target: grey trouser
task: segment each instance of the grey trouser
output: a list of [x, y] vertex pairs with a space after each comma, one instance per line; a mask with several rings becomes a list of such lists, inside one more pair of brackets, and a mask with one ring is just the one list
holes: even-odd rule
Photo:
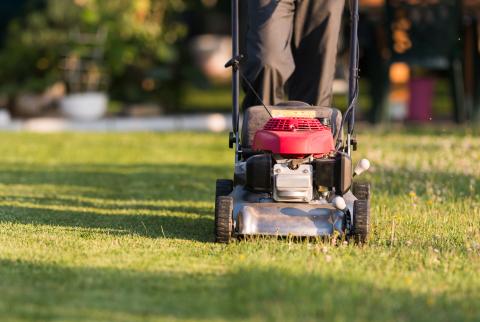
[[[337, 51], [337, 46], [345, 0], [247, 0], [248, 28], [246, 36], [246, 46], [247, 58], [243, 66], [244, 74], [258, 92], [266, 105], [274, 105], [285, 100], [285, 93], [292, 100], [302, 101], [317, 106], [330, 106]], [[243, 104], [244, 108], [259, 104], [258, 100], [245, 85], [246, 95]]]

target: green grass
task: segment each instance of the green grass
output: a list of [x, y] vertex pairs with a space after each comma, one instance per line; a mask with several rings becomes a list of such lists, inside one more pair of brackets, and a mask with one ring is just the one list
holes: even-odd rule
[[361, 151], [355, 155], [370, 157], [374, 168], [367, 176], [374, 188], [372, 203], [372, 234], [367, 246], [342, 245], [333, 246], [327, 242], [266, 239], [237, 242], [227, 246], [212, 243], [214, 179], [231, 175], [232, 154], [225, 146], [225, 135], [203, 134], [0, 134], [0, 236], [0, 321], [27, 321], [240, 321], [480, 321], [480, 139], [468, 131], [433, 131], [417, 130], [414, 134], [373, 131], [359, 134]]
[[[229, 85], [218, 85], [216, 86], [208, 87], [203, 89], [192, 86], [189, 86], [186, 91], [180, 112], [199, 112], [203, 113], [216, 112], [221, 112], [226, 113], [231, 111], [232, 102], [231, 93], [231, 89]], [[243, 94], [241, 98], [243, 100]]]
[[[230, 87], [225, 85], [213, 85], [210, 87], [200, 88], [193, 86], [189, 86], [186, 90], [185, 97], [178, 112], [181, 113], [210, 113], [215, 112], [226, 113], [231, 111], [231, 104]], [[433, 100], [432, 105], [432, 111], [434, 119], [442, 119], [446, 120], [451, 119], [453, 108], [453, 104], [450, 92], [449, 84], [446, 79], [439, 78], [435, 79]], [[360, 117], [365, 118], [371, 106], [371, 99], [369, 96], [369, 91], [370, 83], [366, 80], [362, 79], [360, 83], [360, 94], [358, 108]], [[333, 96], [332, 105], [344, 112], [348, 104], [346, 94], [337, 94]], [[243, 99], [243, 92], [240, 98]]]

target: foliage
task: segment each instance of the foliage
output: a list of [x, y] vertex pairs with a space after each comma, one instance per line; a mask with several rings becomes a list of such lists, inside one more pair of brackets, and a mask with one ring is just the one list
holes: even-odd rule
[[117, 0], [113, 1], [95, 0], [46, 0], [43, 6], [30, 11], [22, 18], [11, 22], [4, 49], [0, 54], [0, 91], [11, 93], [22, 91], [41, 90], [51, 83], [62, 78], [59, 67], [64, 56], [80, 48], [72, 39], [73, 33], [94, 33], [100, 30], [106, 30], [108, 35], [105, 45], [105, 60], [103, 68], [115, 86], [114, 94], [121, 95], [123, 99], [136, 100], [152, 94], [161, 95], [172, 88], [167, 86], [175, 76], [173, 67], [178, 57], [176, 43], [186, 32], [185, 26], [176, 19], [178, 14], [184, 10], [185, 5], [183, 0]]
[[9, 143], [0, 146], [0, 286], [0, 320], [7, 321], [325, 321], [477, 321], [480, 314], [480, 178], [480, 143], [478, 137], [468, 132], [450, 132], [444, 129], [435, 132], [401, 133], [363, 132], [360, 128], [357, 158], [365, 156], [372, 160], [372, 170], [364, 177], [373, 183], [372, 208], [373, 232], [368, 244], [361, 247], [340, 243], [336, 247], [329, 242], [258, 239], [236, 242], [227, 246], [213, 243], [213, 199], [215, 178], [232, 176], [232, 153], [225, 145], [225, 134], [174, 133], [170, 134], [0, 134], [1, 140]]

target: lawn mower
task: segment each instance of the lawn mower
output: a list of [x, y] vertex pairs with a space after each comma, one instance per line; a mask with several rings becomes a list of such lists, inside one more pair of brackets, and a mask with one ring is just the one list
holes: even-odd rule
[[303, 102], [289, 101], [273, 106], [258, 105], [245, 109], [241, 129], [239, 113], [240, 62], [242, 57], [239, 52], [239, 0], [232, 0], [232, 23], [233, 57], [225, 66], [233, 70], [232, 93], [233, 102], [232, 125], [233, 129], [229, 137], [229, 147], [235, 149], [235, 162], [233, 179], [217, 179], [216, 184], [215, 223], [215, 241], [221, 243], [228, 243], [234, 238], [253, 235], [266, 236], [326, 237], [335, 235], [365, 243], [369, 234], [370, 184], [362, 182], [352, 180], [370, 167], [369, 160], [363, 159], [353, 168], [351, 154], [358, 147], [354, 132], [355, 112], [358, 95], [358, 0], [352, 0], [350, 5], [351, 23], [350, 52], [349, 103], [344, 116], [336, 108], [311, 106]]

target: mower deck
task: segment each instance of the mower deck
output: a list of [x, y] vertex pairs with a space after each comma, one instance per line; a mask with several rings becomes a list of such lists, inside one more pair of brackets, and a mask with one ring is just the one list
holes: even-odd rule
[[[345, 213], [335, 208], [329, 203], [297, 203], [275, 202], [268, 199], [262, 200], [260, 195], [247, 192], [238, 186], [233, 193], [235, 207], [233, 211], [234, 225], [234, 234], [239, 236], [250, 235], [296, 236], [315, 237], [331, 236], [336, 232], [343, 236], [346, 226]], [[346, 199], [348, 206], [353, 206], [353, 202], [356, 198], [350, 192]]]

